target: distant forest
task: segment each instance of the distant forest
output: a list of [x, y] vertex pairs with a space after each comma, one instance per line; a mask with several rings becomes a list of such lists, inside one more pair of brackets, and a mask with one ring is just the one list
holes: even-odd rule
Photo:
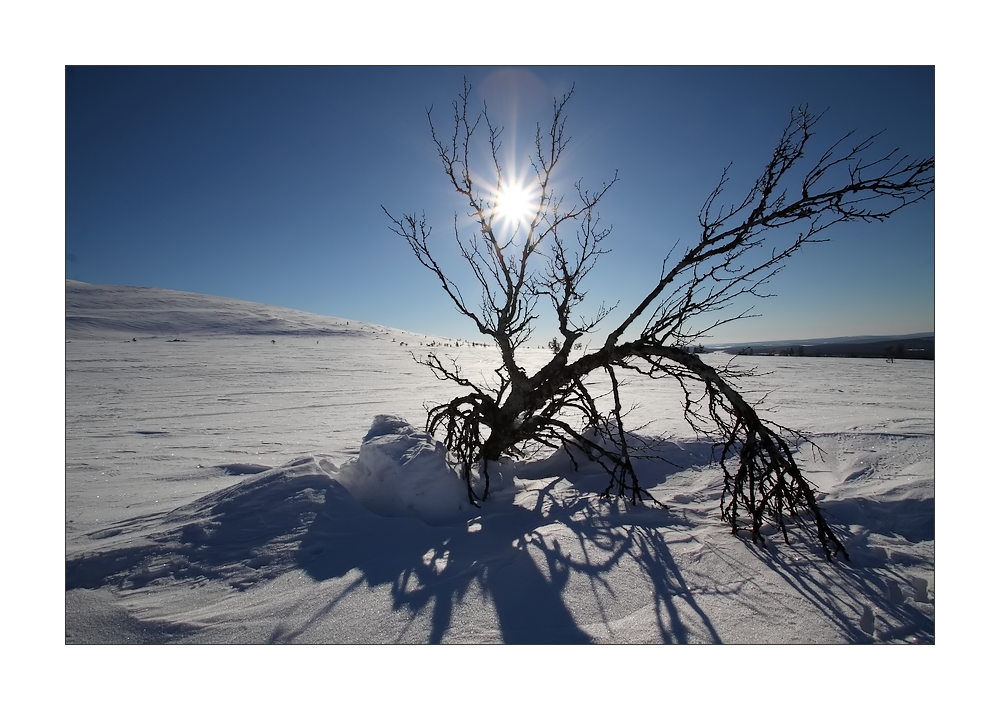
[[816, 357], [838, 357], [934, 360], [934, 336], [918, 335], [920, 336], [904, 336], [821, 341], [811, 341], [799, 343], [771, 343], [728, 345], [721, 349], [730, 354], [801, 356]]

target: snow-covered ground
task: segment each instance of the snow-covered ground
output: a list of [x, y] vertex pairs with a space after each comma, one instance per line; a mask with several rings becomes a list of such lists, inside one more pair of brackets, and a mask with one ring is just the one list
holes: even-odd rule
[[[737, 358], [760, 373], [741, 384], [749, 393], [767, 397], [776, 421], [810, 433], [823, 454], [804, 447], [798, 458], [823, 494], [822, 505], [850, 552], [850, 561], [827, 562], [808, 536], [794, 531], [790, 546], [772, 534], [767, 551], [731, 535], [719, 519], [720, 473], [709, 445], [694, 439], [679, 413], [678, 396], [667, 383], [631, 383], [632, 417], [665, 460], [644, 461], [641, 477], [667, 510], [600, 500], [604, 476], [557, 453], [502, 467], [501, 489], [480, 510], [468, 504], [440, 446], [423, 432], [424, 406], [456, 393], [410, 357], [434, 341], [473, 375], [490, 374], [494, 351], [441, 338], [248, 303], [165, 291], [66, 283], [66, 643], [933, 643], [935, 639], [934, 518], [934, 362], [781, 357]], [[543, 365], [546, 350], [524, 352], [527, 367]]]

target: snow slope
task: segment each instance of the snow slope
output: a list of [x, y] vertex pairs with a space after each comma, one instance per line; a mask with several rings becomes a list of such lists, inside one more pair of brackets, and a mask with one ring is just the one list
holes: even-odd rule
[[[66, 339], [125, 337], [155, 338], [200, 335], [286, 335], [307, 336], [358, 335], [365, 332], [387, 334], [389, 330], [380, 326], [358, 323], [351, 329], [350, 321], [329, 318], [289, 309], [262, 305], [244, 301], [155, 288], [94, 285], [67, 279], [66, 284]], [[403, 331], [390, 331], [400, 335]]]
[[[711, 445], [694, 440], [677, 412], [677, 395], [668, 385], [636, 383], [627, 387], [655, 459], [643, 462], [641, 477], [667, 510], [600, 500], [604, 476], [585, 465], [575, 472], [567, 454], [543, 454], [523, 463], [502, 465], [499, 492], [479, 510], [469, 505], [440, 445], [422, 431], [425, 404], [453, 394], [408, 355], [442, 339], [247, 303], [164, 291], [67, 283], [66, 406], [66, 642], [79, 643], [934, 643], [934, 362], [745, 357], [740, 364], [761, 369], [742, 386], [774, 407], [774, 419], [811, 433], [824, 454], [803, 448], [801, 462], [823, 493], [822, 505], [850, 550], [851, 560], [828, 563], [805, 535], [795, 531], [789, 546], [773, 535], [766, 551], [732, 536], [719, 520], [720, 471], [713, 461]], [[470, 373], [488, 375], [495, 353], [486, 347], [445, 348]], [[543, 365], [546, 351], [526, 351], [527, 367]]]

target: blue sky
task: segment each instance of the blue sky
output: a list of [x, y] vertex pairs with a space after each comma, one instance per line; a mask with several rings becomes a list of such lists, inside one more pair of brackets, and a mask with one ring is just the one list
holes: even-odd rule
[[[577, 179], [595, 189], [619, 171], [619, 180], [602, 203], [601, 220], [614, 226], [607, 254], [589, 278], [590, 299], [631, 307], [659, 276], [660, 263], [670, 246], [695, 235], [697, 213], [725, 166], [732, 162], [732, 201], [757, 178], [794, 106], [826, 110], [815, 146], [831, 143], [853, 128], [865, 136], [885, 129], [880, 146], [918, 157], [934, 155], [934, 68], [924, 67], [70, 67], [66, 71], [66, 277], [96, 283], [153, 286], [244, 299], [434, 334], [475, 338], [475, 328], [456, 313], [433, 279], [391, 231], [380, 204], [396, 214], [425, 211], [444, 258], [453, 254], [452, 216], [465, 210], [444, 177], [430, 140], [424, 108], [432, 105], [439, 128], [450, 122], [450, 106], [467, 76], [477, 103], [486, 99], [518, 161], [527, 156], [536, 121], [545, 121], [553, 96], [577, 87], [568, 108], [570, 143], [561, 178], [569, 190]], [[756, 303], [761, 316], [722, 328], [707, 343], [934, 331], [934, 197], [878, 225], [850, 225], [829, 231], [830, 242], [806, 247], [769, 286], [776, 297]], [[552, 325], [542, 321], [535, 343], [547, 342]]]

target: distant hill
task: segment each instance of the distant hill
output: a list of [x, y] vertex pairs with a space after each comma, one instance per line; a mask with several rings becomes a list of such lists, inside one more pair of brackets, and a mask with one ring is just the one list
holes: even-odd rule
[[224, 335], [314, 336], [378, 334], [411, 335], [403, 331], [370, 324], [245, 301], [156, 288], [98, 285], [66, 279], [66, 339], [109, 338], [134, 338]]
[[776, 355], [793, 355], [817, 357], [850, 357], [908, 359], [934, 359], [934, 332], [903, 335], [883, 336], [862, 336], [816, 339], [797, 341], [771, 341], [718, 345], [712, 348], [732, 354]]

